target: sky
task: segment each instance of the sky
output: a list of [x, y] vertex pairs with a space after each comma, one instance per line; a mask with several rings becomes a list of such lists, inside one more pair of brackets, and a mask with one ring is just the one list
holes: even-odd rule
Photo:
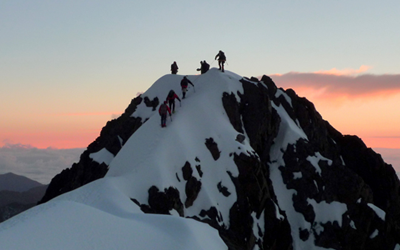
[[400, 148], [400, 112], [397, 108], [400, 101], [400, 62], [400, 33], [396, 30], [400, 25], [400, 4], [395, 0], [373, 1], [369, 0], [339, 1], [261, 1], [216, 0], [194, 1], [81, 1], [76, 0], [66, 1], [31, 0], [11, 1], [0, 0], [0, 121], [0, 146], [15, 145], [28, 145], [39, 148], [84, 148], [98, 136], [102, 127], [110, 120], [119, 116], [137, 94], [145, 91], [160, 77], [169, 73], [171, 62], [176, 61], [179, 67], [179, 74], [187, 75], [196, 74], [201, 60], [207, 60], [214, 68], [218, 64], [213, 60], [219, 50], [223, 50], [227, 57], [226, 69], [243, 76], [255, 76], [270, 75], [278, 87], [291, 88], [314, 103], [323, 117], [342, 133], [359, 135], [370, 148]]

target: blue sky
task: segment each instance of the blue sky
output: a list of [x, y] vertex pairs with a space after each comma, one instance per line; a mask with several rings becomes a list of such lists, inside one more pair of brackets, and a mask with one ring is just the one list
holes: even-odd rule
[[[400, 5], [398, 1], [318, 1], [314, 0], [296, 1], [133, 1], [87, 1], [83, 0], [61, 1], [34, 0], [0, 1], [0, 82], [2, 89], [0, 94], [1, 120], [0, 130], [10, 132], [0, 138], [0, 142], [36, 144], [20, 139], [35, 135], [36, 141], [45, 136], [41, 131], [66, 134], [80, 129], [93, 134], [98, 132], [106, 122], [122, 112], [138, 92], [143, 92], [164, 74], [168, 74], [171, 62], [177, 61], [180, 74], [197, 74], [200, 60], [207, 60], [213, 68], [218, 64], [213, 60], [219, 50], [225, 51], [227, 58], [226, 69], [244, 76], [256, 76], [294, 72], [314, 72], [332, 70], [358, 69], [367, 65], [369, 74], [400, 74], [400, 34], [397, 30], [400, 25]], [[93, 124], [93, 128], [86, 128], [87, 124]], [[31, 130], [22, 136], [24, 129]], [[56, 146], [49, 142], [49, 146]]]

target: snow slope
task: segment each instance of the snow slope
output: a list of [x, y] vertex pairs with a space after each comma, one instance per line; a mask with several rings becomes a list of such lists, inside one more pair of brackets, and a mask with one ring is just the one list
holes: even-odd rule
[[161, 215], [146, 215], [141, 212], [136, 205], [120, 192], [116, 187], [114, 178], [105, 178], [89, 184], [75, 191], [65, 194], [39, 206], [33, 208], [5, 222], [0, 225], [0, 249], [130, 249], [159, 249], [163, 250], [182, 249], [226, 249], [225, 245], [219, 237], [217, 231], [207, 225], [193, 220]]

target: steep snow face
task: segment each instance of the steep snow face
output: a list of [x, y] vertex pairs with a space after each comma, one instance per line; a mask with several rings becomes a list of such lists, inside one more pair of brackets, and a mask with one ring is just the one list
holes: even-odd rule
[[[148, 204], [148, 191], [151, 186], [156, 185], [158, 189], [163, 190], [172, 187], [178, 189], [181, 201], [187, 200], [185, 189], [186, 182], [183, 175], [182, 168], [188, 161], [192, 167], [194, 177], [203, 184], [192, 206], [184, 207], [184, 217], [198, 216], [202, 210], [209, 210], [212, 206], [216, 207], [222, 218], [221, 225], [229, 227], [229, 210], [237, 198], [234, 186], [228, 172], [236, 177], [238, 173], [237, 167], [234, 163], [232, 153], [245, 153], [253, 151], [248, 142], [240, 143], [235, 140], [238, 133], [231, 125], [223, 107], [221, 99], [223, 92], [234, 93], [243, 92], [242, 85], [239, 81], [242, 77], [228, 71], [224, 73], [212, 68], [207, 74], [188, 77], [196, 87], [189, 86], [189, 90], [181, 104], [176, 100], [175, 112], [172, 116], [172, 120], [168, 118], [167, 127], [163, 129], [160, 125], [160, 117], [157, 111], [153, 111], [143, 104], [139, 105], [136, 111], [131, 116], [140, 116], [147, 120], [127, 142], [111, 163], [106, 177], [118, 177], [121, 189], [128, 196], [143, 204]], [[180, 96], [180, 81], [183, 76], [167, 75], [157, 81], [143, 96], [147, 96], [151, 99], [158, 97], [161, 103], [165, 99], [169, 91], [173, 90]], [[220, 156], [216, 162], [205, 143], [207, 138], [213, 138], [220, 151]], [[226, 187], [230, 195], [226, 196], [219, 191], [218, 186]], [[170, 214], [178, 214], [172, 210]]]

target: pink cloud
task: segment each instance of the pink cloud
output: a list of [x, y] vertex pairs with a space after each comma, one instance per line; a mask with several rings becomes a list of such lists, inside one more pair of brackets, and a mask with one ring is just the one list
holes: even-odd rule
[[344, 69], [340, 70], [335, 68], [333, 68], [329, 70], [325, 70], [313, 72], [313, 73], [318, 74], [334, 75], [341, 76], [352, 76], [367, 72], [368, 70], [372, 68], [371, 66], [363, 65], [358, 69]]
[[334, 74], [332, 70], [332, 74], [324, 73], [302, 73], [292, 72], [281, 75], [270, 75], [278, 87], [289, 88], [293, 88], [296, 92], [305, 90], [312, 91], [315, 95], [315, 97], [324, 97], [328, 96], [335, 97], [360, 97], [374, 95], [391, 95], [400, 93], [400, 74], [391, 74], [379, 75], [365, 74], [356, 76], [346, 75]]

